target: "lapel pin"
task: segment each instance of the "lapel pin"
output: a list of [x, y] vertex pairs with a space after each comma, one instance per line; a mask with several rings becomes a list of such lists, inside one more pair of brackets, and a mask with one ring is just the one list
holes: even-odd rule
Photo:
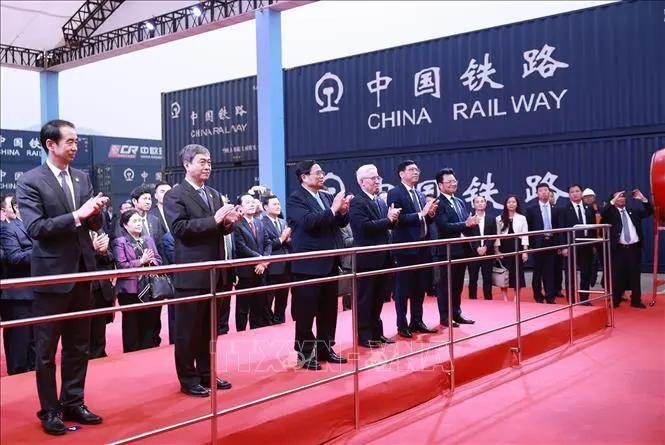
[[77, 177], [74, 178], [75, 182], [79, 182], [79, 178]]

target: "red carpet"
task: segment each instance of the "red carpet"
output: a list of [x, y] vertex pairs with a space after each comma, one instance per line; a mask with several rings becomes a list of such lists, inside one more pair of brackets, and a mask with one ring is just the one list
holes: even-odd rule
[[[67, 442], [106, 443], [206, 413], [210, 400], [187, 397], [178, 392], [171, 347], [162, 347], [123, 355], [113, 354], [108, 358], [91, 361], [86, 388], [86, 403], [95, 411], [104, 416], [104, 425], [86, 426], [63, 437], [53, 438], [43, 434], [35, 416], [38, 406], [33, 373], [0, 378], [2, 408], [0, 441], [4, 443]], [[249, 443], [272, 442], [288, 439], [289, 443], [321, 443], [353, 430], [353, 381], [350, 377], [220, 418], [219, 422], [219, 439], [225, 443]], [[288, 324], [220, 337], [218, 359], [221, 375], [233, 382], [233, 389], [219, 393], [218, 407], [222, 409], [352, 369], [354, 365], [326, 366], [319, 372], [294, 369], [295, 354], [292, 350], [293, 326]], [[364, 373], [361, 377], [361, 423], [367, 424], [419, 405], [442, 394], [449, 384], [443, 365], [448, 361], [447, 347], [424, 354]], [[460, 343], [456, 348], [458, 385], [510, 366], [511, 361], [510, 347], [515, 345], [515, 327]], [[566, 343], [568, 335], [567, 310], [523, 325], [524, 358], [531, 357]], [[477, 324], [454, 329], [457, 338], [485, 330], [514, 320], [514, 303], [465, 300], [464, 313], [477, 320]], [[420, 335], [413, 341], [400, 340], [396, 344], [376, 351], [362, 350], [359, 362], [365, 364], [447, 339], [447, 331], [433, 335]], [[209, 422], [199, 424], [153, 437], [149, 443], [205, 443], [209, 441]], [[605, 312], [597, 306], [575, 308], [575, 338], [581, 338], [605, 327]], [[351, 312], [340, 313], [337, 332], [337, 351], [347, 356], [351, 353]], [[386, 305], [383, 316], [387, 336], [395, 333], [393, 305]], [[435, 325], [438, 318], [435, 299], [426, 298], [426, 324]], [[522, 305], [524, 317], [553, 308], [552, 306], [526, 302]]]
[[[622, 305], [616, 312], [616, 328], [596, 332], [570, 346], [563, 346], [526, 361], [520, 368], [505, 369], [460, 387], [451, 397], [440, 396], [419, 406], [332, 440], [332, 444], [468, 444], [481, 445], [508, 444], [661, 445], [665, 443], [665, 305], [662, 300], [654, 307], [642, 311]], [[645, 295], [642, 301], [650, 301], [652, 297]]]

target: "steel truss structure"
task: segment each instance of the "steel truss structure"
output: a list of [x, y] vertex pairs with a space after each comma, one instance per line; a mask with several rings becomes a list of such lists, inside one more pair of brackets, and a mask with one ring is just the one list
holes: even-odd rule
[[86, 0], [83, 4], [69, 20], [63, 25], [62, 30], [65, 40], [66, 46], [75, 47], [79, 45], [83, 39], [90, 37], [95, 33], [104, 22], [118, 7], [124, 3], [124, 0]]
[[150, 46], [146, 43], [157, 38], [169, 38], [187, 32], [192, 33], [198, 29], [202, 32], [219, 26], [219, 22], [235, 18], [278, 3], [297, 3], [280, 0], [207, 0], [195, 5], [174, 11], [94, 36], [92, 34], [110, 13], [111, 3], [117, 4], [113, 10], [119, 6], [123, 1], [88, 1], [79, 11], [88, 5], [97, 4], [99, 11], [93, 10], [85, 17], [74, 20], [74, 16], [63, 28], [63, 33], [70, 33], [70, 44], [49, 50], [43, 51], [7, 45], [0, 45], [0, 64], [35, 70], [50, 69], [58, 70], [58, 65], [71, 64], [88, 58], [101, 56], [105, 53], [122, 51], [129, 52], [134, 45]]

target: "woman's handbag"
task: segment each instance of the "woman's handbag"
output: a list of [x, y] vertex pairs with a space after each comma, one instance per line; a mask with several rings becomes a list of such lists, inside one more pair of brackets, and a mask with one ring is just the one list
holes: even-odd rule
[[174, 297], [175, 291], [174, 287], [168, 275], [164, 274], [156, 274], [152, 275], [145, 275], [140, 277], [139, 282], [139, 290], [138, 299], [143, 302], [155, 301], [172, 298]]
[[507, 268], [502, 265], [501, 261], [497, 260], [492, 268], [492, 283], [493, 285], [501, 288], [505, 288], [509, 287], [509, 272]]

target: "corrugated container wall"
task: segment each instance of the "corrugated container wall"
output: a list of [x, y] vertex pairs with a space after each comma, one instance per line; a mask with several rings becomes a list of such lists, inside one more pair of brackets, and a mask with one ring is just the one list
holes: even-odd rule
[[256, 86], [256, 76], [244, 78], [162, 94], [162, 132], [166, 158], [166, 168], [182, 167], [178, 154], [186, 144], [199, 144], [207, 147], [211, 152], [212, 162], [216, 164], [231, 164], [241, 162], [254, 161], [258, 160], [258, 132]]
[[[209, 185], [234, 202], [239, 195], [246, 192], [253, 186], [258, 184], [258, 166], [244, 166], [242, 167], [213, 167], [211, 175], [207, 183]], [[180, 183], [184, 180], [185, 174], [184, 169], [183, 168], [168, 170], [165, 175], [165, 180], [173, 185]]]
[[488, 145], [488, 141], [509, 144], [574, 138], [574, 134], [585, 133], [585, 137], [602, 137], [629, 132], [663, 131], [665, 127], [665, 75], [663, 3], [640, 1], [618, 3], [350, 57], [287, 70], [285, 74], [287, 160], [401, 151], [408, 147], [435, 146], [437, 150]]
[[[614, 190], [639, 188], [649, 195], [649, 179], [647, 174], [653, 153], [660, 147], [665, 147], [665, 132], [659, 134], [505, 146], [488, 146], [483, 148], [453, 151], [420, 151], [406, 148], [401, 155], [354, 157], [321, 161], [321, 168], [327, 172], [325, 185], [332, 194], [342, 189], [355, 194], [360, 192], [354, 174], [359, 166], [370, 163], [375, 164], [383, 178], [383, 189], [389, 189], [400, 182], [396, 170], [398, 163], [408, 158], [415, 160], [422, 170], [418, 188], [425, 193], [438, 194], [434, 177], [437, 170], [444, 167], [453, 167], [459, 182], [457, 195], [470, 204], [473, 196], [482, 194], [488, 201], [488, 212], [501, 213], [505, 197], [509, 194], [515, 194], [528, 206], [536, 201], [536, 185], [541, 182], [547, 182], [558, 196], [557, 206], [565, 205], [568, 201], [567, 186], [572, 183], [579, 183], [594, 190], [601, 206]], [[652, 220], [648, 219], [644, 224], [645, 244], [643, 264], [648, 272], [653, 264], [653, 241], [651, 229]], [[293, 163], [290, 163], [287, 176], [289, 190], [294, 190], [298, 186]], [[665, 251], [661, 251], [660, 265], [665, 266]]]

